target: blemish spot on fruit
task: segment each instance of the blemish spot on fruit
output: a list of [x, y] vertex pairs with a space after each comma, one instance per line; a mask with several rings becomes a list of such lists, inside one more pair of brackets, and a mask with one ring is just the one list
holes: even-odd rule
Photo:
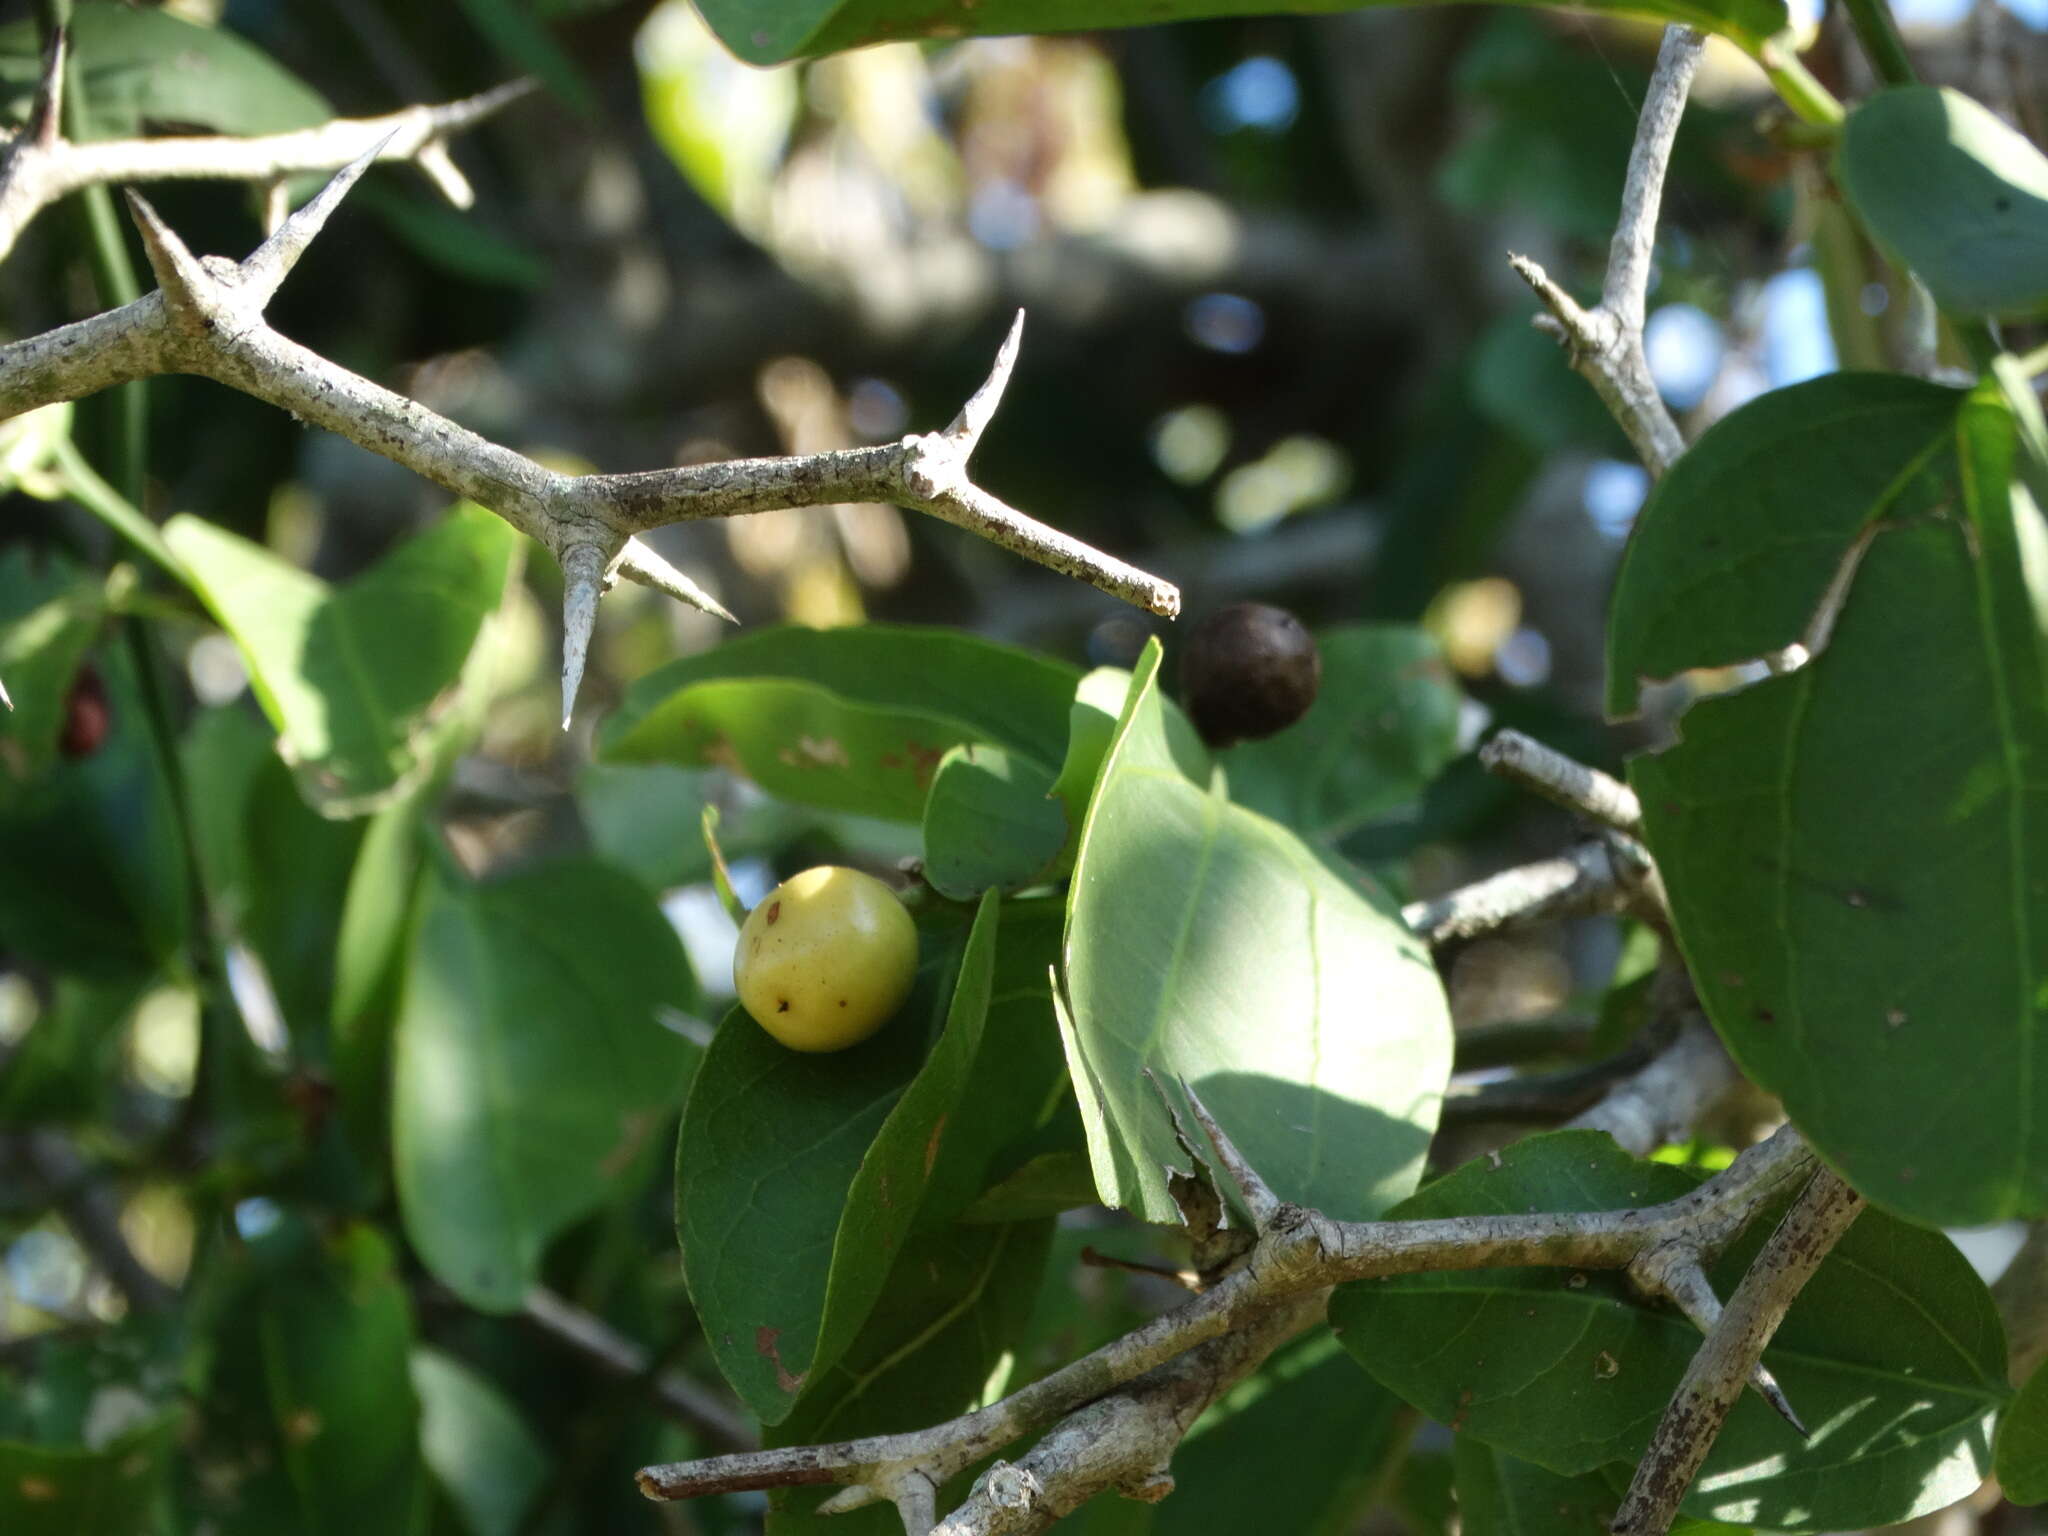
[[57, 1498], [59, 1491], [57, 1485], [39, 1476], [29, 1475], [21, 1478], [17, 1485], [17, 1489], [22, 1499], [29, 1502], [47, 1502]]
[[848, 999], [842, 998], [838, 1000], [838, 1006], [845, 1009], [848, 1005]]
[[1888, 1026], [1895, 1029], [1905, 1024], [1908, 1020], [1908, 1016], [1905, 1010], [1895, 1007], [1888, 1010], [1885, 1016], [1885, 1021]]
[[1757, 1005], [1752, 1011], [1754, 1019], [1762, 1023], [1774, 1023], [1776, 1016], [1774, 1011], [1761, 1005]]
[[1594, 1363], [1594, 1373], [1597, 1379], [1605, 1380], [1610, 1379], [1617, 1375], [1620, 1368], [1619, 1363], [1612, 1354], [1605, 1350], [1601, 1350], [1596, 1355]]
[[791, 1007], [791, 1003], [789, 999], [780, 997], [777, 1001], [777, 1013], [785, 1013], [789, 1011]]
[[771, 925], [779, 920], [782, 903], [778, 900], [771, 904], [765, 918], [765, 922]]
[[1858, 909], [1868, 908], [1871, 904], [1869, 895], [1861, 890], [1852, 889], [1846, 893], [1844, 899], [1851, 908]]
[[1576, 1272], [1568, 1278], [1567, 1283], [1568, 1288], [1577, 1289], [1583, 1289], [1588, 1283], [1588, 1276], [1582, 1272]]

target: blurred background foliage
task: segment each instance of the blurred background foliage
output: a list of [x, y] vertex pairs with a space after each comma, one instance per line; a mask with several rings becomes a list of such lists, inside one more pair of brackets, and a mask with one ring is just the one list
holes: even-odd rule
[[[1020, 368], [976, 462], [980, 482], [1040, 518], [1183, 585], [1190, 615], [1247, 597], [1290, 606], [1315, 628], [1368, 620], [1418, 621], [1440, 641], [1466, 693], [1461, 742], [1500, 722], [1609, 765], [1639, 739], [1597, 724], [1605, 593], [1647, 479], [1590, 392], [1541, 333], [1504, 253], [1526, 251], [1583, 297], [1596, 291], [1656, 27], [1481, 5], [1201, 23], [1107, 34], [887, 46], [764, 71], [735, 63], [684, 0], [175, 0], [164, 9], [247, 37], [292, 80], [186, 109], [247, 132], [333, 111], [365, 116], [534, 74], [547, 89], [453, 146], [479, 197], [459, 214], [406, 168], [373, 171], [271, 308], [285, 333], [493, 438], [562, 465], [622, 470], [876, 442], [942, 425], [979, 380], [1015, 308], [1029, 312]], [[718, 800], [743, 895], [824, 856], [881, 863], [915, 851], [915, 831], [765, 803], [715, 772], [589, 765], [589, 733], [638, 676], [720, 639], [716, 622], [631, 586], [606, 600], [574, 733], [557, 730], [559, 571], [528, 559], [492, 622], [495, 702], [438, 811], [450, 860], [473, 874], [592, 848], [660, 893], [716, 1016], [731, 942], [696, 829], [700, 801]], [[1752, 65], [1712, 42], [1672, 166], [1647, 338], [1652, 371], [1690, 435], [1759, 392], [1852, 362], [1907, 356], [1930, 322], [1847, 228], [1818, 177], [1783, 150], [1783, 121]], [[957, 625], [1085, 664], [1129, 664], [1161, 624], [958, 532], [883, 506], [846, 506], [663, 529], [651, 540], [751, 626], [890, 620]], [[429, 1453], [480, 1436], [532, 1479], [509, 1518], [451, 1462], [433, 1467], [460, 1530], [647, 1529], [659, 1519], [631, 1488], [633, 1465], [717, 1444], [683, 1429], [429, 1290], [411, 1367]], [[446, 496], [388, 462], [209, 382], [164, 378], [149, 385], [149, 513], [197, 513], [339, 588], [450, 510]], [[258, 912], [276, 955], [331, 913], [375, 822], [306, 831], [312, 816], [262, 747], [239, 651], [186, 596], [137, 585], [102, 525], [18, 477], [0, 515], [0, 586], [56, 593], [40, 553], [61, 549], [95, 571], [66, 598], [83, 614], [148, 612], [208, 721], [188, 745], [203, 791], [231, 780], [317, 861], [241, 884], [303, 898]], [[70, 955], [53, 994], [0, 970], [0, 1122], [82, 1112], [35, 1063], [67, 1040], [102, 1041], [118, 1102], [90, 1107], [111, 1128], [171, 1137], [192, 1086], [199, 1012], [190, 987], [106, 950]], [[1413, 806], [1349, 833], [1344, 847], [1421, 896], [1558, 845], [1567, 828], [1464, 763]], [[1568, 1014], [1614, 976], [1622, 935], [1604, 920], [1533, 929], [1467, 946], [1448, 977], [1460, 1024]], [[2040, 136], [2041, 1], [1917, 0], [1899, 12], [1930, 79], [1957, 81]], [[553, 1283], [661, 1342], [680, 1282], [633, 1259], [669, 1248], [666, 1179], [650, 1178], [639, 1205], [592, 1218], [551, 1259]], [[0, 1216], [0, 1347], [121, 1313], [123, 1302], [54, 1218]], [[83, 218], [68, 204], [37, 221], [0, 275], [0, 317], [22, 336], [96, 310]], [[46, 1370], [42, 1396], [0, 1412], [128, 1455], [163, 1454], [151, 1411]], [[139, 746], [137, 683], [112, 644], [98, 658], [113, 731], [91, 773], [137, 778], [132, 824], [94, 835], [132, 849], [169, 834]], [[1054, 1266], [1034, 1370], [1128, 1321], [1132, 1302], [1112, 1271]], [[116, 1217], [146, 1268], [176, 1284], [191, 1260], [195, 1222], [181, 1190], [139, 1178]], [[259, 238], [253, 199], [236, 187], [184, 184], [150, 194], [195, 250], [241, 255]], [[242, 1236], [273, 1240], [210, 1304], [262, 1310], [304, 1245], [293, 1216], [264, 1194], [233, 1205]], [[147, 861], [108, 860], [77, 899], [150, 915], [160, 953], [189, 919]], [[327, 1304], [375, 1351], [394, 1257], [363, 1232]], [[305, 973], [234, 977], [250, 1027], [332, 987], [316, 958]], [[1836, 16], [1808, 17], [1816, 74], [1856, 90], [1864, 67]], [[216, 1371], [278, 1369], [276, 1347], [227, 1331]], [[314, 1124], [335, 1061], [307, 1064], [284, 1120]], [[116, 430], [110, 396], [78, 403], [79, 441], [101, 459]], [[748, 1518], [743, 1499], [665, 1517], [710, 1532]], [[26, 32], [15, 30], [1, 77], [19, 107]], [[248, 1122], [249, 1157], [295, 1125]], [[345, 1158], [294, 1175], [349, 1187]], [[168, 1345], [130, 1326], [143, 1366]], [[1141, 1257], [1138, 1233], [1092, 1237]]]

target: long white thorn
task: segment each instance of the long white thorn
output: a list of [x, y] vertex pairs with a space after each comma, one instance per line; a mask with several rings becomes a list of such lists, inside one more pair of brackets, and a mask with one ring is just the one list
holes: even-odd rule
[[602, 550], [595, 545], [579, 544], [569, 548], [562, 559], [565, 581], [563, 612], [562, 728], [568, 729], [588, 656], [606, 564]]
[[971, 455], [980, 437], [997, 410], [1019, 355], [1025, 312], [1020, 308], [1006, 337], [999, 349], [990, 373], [941, 435], [959, 445], [962, 460]]

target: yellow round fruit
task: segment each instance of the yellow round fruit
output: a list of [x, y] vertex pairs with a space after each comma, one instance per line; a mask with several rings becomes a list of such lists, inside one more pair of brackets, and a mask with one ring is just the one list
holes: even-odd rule
[[911, 918], [889, 888], [869, 875], [841, 866], [808, 869], [783, 882], [749, 913], [741, 929], [735, 954], [734, 981], [742, 1006], [767, 1032], [789, 1048], [809, 1052], [839, 1051], [870, 1037], [899, 1009], [913, 986], [918, 960], [917, 934]]

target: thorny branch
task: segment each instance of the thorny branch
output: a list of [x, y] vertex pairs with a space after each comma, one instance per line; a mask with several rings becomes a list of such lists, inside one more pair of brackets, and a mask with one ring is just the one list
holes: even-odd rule
[[1701, 1466], [1747, 1381], [1751, 1380], [1763, 1352], [1796, 1297], [1863, 1208], [1863, 1198], [1830, 1171], [1820, 1167], [1766, 1243], [1690, 1363], [1652, 1439], [1610, 1528], [1619, 1536], [1662, 1536], [1670, 1527], [1684, 1493]]
[[1684, 450], [1684, 442], [1650, 374], [1643, 344], [1648, 285], [1665, 174], [1689, 87], [1703, 48], [1702, 34], [1682, 26], [1667, 27], [1640, 115], [1600, 301], [1591, 309], [1583, 308], [1532, 259], [1514, 254], [1509, 262], [1549, 310], [1537, 322], [1566, 344], [1574, 368], [1589, 380], [1654, 477], [1663, 474]]
[[372, 145], [241, 263], [192, 254], [138, 194], [128, 195], [159, 288], [136, 303], [0, 348], [0, 418], [162, 373], [206, 376], [334, 431], [495, 512], [549, 549], [565, 571], [563, 693], [565, 725], [580, 683], [599, 597], [623, 576], [730, 619], [718, 603], [635, 536], [668, 523], [814, 505], [882, 501], [920, 510], [1164, 617], [1179, 612], [1177, 588], [1014, 510], [972, 482], [966, 465], [1015, 365], [1021, 313], [988, 380], [947, 429], [875, 447], [624, 474], [567, 475], [492, 442], [288, 339], [265, 323], [264, 308], [351, 185], [382, 150]]
[[61, 27], [50, 34], [33, 114], [22, 130], [4, 138], [0, 156], [0, 261], [10, 253], [26, 225], [47, 206], [90, 186], [170, 180], [242, 181], [279, 194], [293, 176], [337, 171], [368, 151], [381, 160], [412, 162], [458, 209], [471, 207], [475, 193], [448, 153], [448, 139], [479, 124], [535, 89], [532, 81], [514, 81], [468, 98], [435, 105], [418, 105], [373, 118], [332, 120], [306, 129], [256, 137], [186, 136], [71, 142], [59, 134], [67, 36]]
[[[1138, 1380], [1216, 1339], [1259, 1331], [1276, 1310], [1345, 1281], [1397, 1274], [1521, 1265], [1627, 1268], [1647, 1253], [1673, 1244], [1703, 1260], [1720, 1250], [1787, 1181], [1805, 1178], [1816, 1165], [1798, 1134], [1787, 1127], [1686, 1196], [1662, 1205], [1623, 1211], [1464, 1217], [1406, 1222], [1339, 1222], [1300, 1207], [1280, 1205], [1241, 1265], [1199, 1296], [995, 1404], [926, 1430], [648, 1467], [637, 1475], [642, 1491], [658, 1501], [777, 1486], [839, 1484], [846, 1489], [829, 1503], [837, 1511], [896, 1496], [904, 1478], [914, 1473], [938, 1486], [982, 1458], [1101, 1399], [1147, 1395]], [[1086, 1458], [1099, 1440], [1083, 1435], [1060, 1466], [1046, 1459], [1025, 1478], [1001, 1464], [984, 1475], [969, 1506], [1061, 1506], [1067, 1475], [1094, 1477], [1103, 1469]], [[957, 1512], [938, 1528], [952, 1536], [1037, 1529], [1006, 1514], [969, 1522]], [[1155, 1468], [1172, 1446], [1154, 1437]], [[1143, 1414], [1151, 1409], [1136, 1403], [1124, 1413]]]

